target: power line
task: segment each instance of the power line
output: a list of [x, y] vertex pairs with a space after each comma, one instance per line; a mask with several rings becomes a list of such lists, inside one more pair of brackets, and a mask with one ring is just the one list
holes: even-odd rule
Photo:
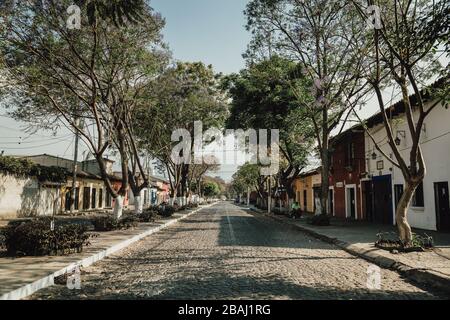
[[19, 150], [34, 149], [42, 147], [50, 146], [56, 144], [53, 142], [51, 143], [42, 145], [26, 147], [16, 147], [12, 148], [10, 147], [3, 148], [5, 147], [1, 147], [1, 149], [8, 150]]

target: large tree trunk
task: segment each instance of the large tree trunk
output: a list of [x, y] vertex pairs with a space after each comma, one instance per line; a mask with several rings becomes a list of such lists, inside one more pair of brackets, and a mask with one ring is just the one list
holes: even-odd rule
[[123, 204], [124, 200], [123, 196], [120, 195], [115, 198], [114, 208], [113, 211], [113, 215], [115, 219], [119, 220], [122, 216], [123, 210]]
[[328, 201], [329, 179], [329, 157], [328, 142], [328, 138], [329, 137], [324, 135], [322, 150], [322, 155], [321, 190], [321, 213], [324, 214], [328, 214]]
[[134, 213], [137, 214], [141, 214], [143, 211], [143, 200], [139, 192], [138, 195], [134, 195]]
[[410, 182], [406, 182], [405, 190], [398, 204], [396, 212], [396, 221], [400, 239], [405, 245], [411, 244], [412, 240], [412, 231], [410, 226], [407, 220], [407, 213], [415, 191], [418, 185], [417, 183]]

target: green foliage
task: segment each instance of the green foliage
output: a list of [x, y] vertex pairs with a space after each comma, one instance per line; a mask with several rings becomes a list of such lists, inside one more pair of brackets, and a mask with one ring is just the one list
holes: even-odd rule
[[67, 181], [67, 176], [70, 174], [67, 169], [59, 167], [47, 167], [35, 164], [30, 161], [26, 159], [21, 159], [5, 156], [0, 156], [0, 172], [5, 174], [9, 174], [18, 177], [35, 177], [41, 182], [48, 182], [63, 183]]
[[155, 216], [159, 213], [155, 210], [150, 208], [145, 210], [142, 213], [137, 216], [137, 219], [141, 222], [152, 222], [155, 220]]
[[233, 176], [232, 185], [235, 192], [239, 194], [246, 192], [249, 187], [252, 191], [257, 187], [258, 179], [260, 176], [260, 169], [258, 165], [252, 164], [246, 164], [240, 167], [239, 167], [237, 172]]
[[5, 156], [0, 156], [0, 172], [5, 174], [9, 174], [17, 177], [21, 177], [30, 176], [34, 166], [36, 166], [32, 162], [26, 159], [19, 159], [11, 157]]
[[227, 108], [225, 99], [218, 85], [217, 75], [215, 75], [212, 66], [207, 66], [200, 62], [192, 63], [180, 63], [175, 66], [167, 69], [155, 80], [154, 85], [147, 93], [146, 101], [150, 102], [150, 106], [143, 104], [135, 118], [137, 135], [145, 149], [162, 162], [168, 162], [171, 155], [172, 147], [179, 143], [173, 142], [171, 136], [174, 128], [185, 129], [194, 135], [194, 121], [202, 121], [204, 130], [213, 127], [221, 128], [227, 116]]
[[397, 233], [391, 232], [386, 232], [382, 233], [377, 233], [377, 241], [375, 242], [375, 246], [381, 249], [388, 250], [396, 250], [400, 252], [423, 251], [423, 250], [432, 248], [434, 246], [434, 242], [433, 237], [426, 234], [422, 235], [414, 233], [412, 235], [412, 240], [410, 244], [405, 245], [399, 238]]
[[[232, 100], [230, 114], [227, 124], [228, 128], [258, 129], [279, 128], [281, 154], [280, 169], [281, 183], [289, 189], [292, 181], [288, 181], [288, 177], [293, 177], [306, 165], [312, 150], [312, 142], [314, 138], [314, 131], [312, 122], [306, 115], [304, 103], [312, 100], [310, 92], [311, 84], [305, 77], [299, 64], [279, 56], [274, 55], [269, 58], [260, 62], [254, 63], [239, 73], [226, 77], [221, 84], [227, 89]], [[249, 183], [242, 180], [240, 185], [236, 180], [236, 189], [247, 188]], [[300, 96], [303, 103], [299, 103]]]
[[131, 216], [127, 216], [122, 218], [118, 220], [111, 216], [101, 216], [97, 217], [91, 218], [91, 222], [94, 226], [95, 231], [103, 232], [117, 230], [124, 230], [132, 228], [137, 227], [138, 222], [138, 218]]
[[158, 214], [161, 216], [166, 217], [171, 217], [177, 210], [174, 206], [166, 205], [162, 206], [160, 206], [158, 210]]
[[144, 0], [75, 0], [75, 4], [82, 8], [85, 8], [88, 16], [89, 25], [93, 25], [100, 20], [113, 21], [116, 26], [122, 26], [125, 24], [125, 20], [131, 22], [135, 23], [144, 21], [143, 15], [146, 1]]
[[18, 222], [16, 221], [9, 224], [2, 231], [3, 236], [8, 255], [14, 256], [21, 255], [37, 256], [52, 255], [62, 255], [74, 252], [81, 252], [84, 246], [90, 245], [89, 238], [92, 236], [86, 233], [87, 227], [77, 224], [71, 224], [55, 226], [54, 230], [51, 230], [51, 218], [38, 218], [30, 221]]
[[219, 195], [221, 191], [220, 192], [220, 188], [217, 183], [213, 182], [207, 182], [203, 184], [203, 194], [207, 197], [211, 197]]

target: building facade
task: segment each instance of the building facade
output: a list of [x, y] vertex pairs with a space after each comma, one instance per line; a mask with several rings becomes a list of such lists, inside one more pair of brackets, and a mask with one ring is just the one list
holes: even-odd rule
[[366, 175], [365, 140], [364, 128], [356, 126], [331, 139], [330, 143], [333, 149], [331, 160], [329, 184], [329, 195], [328, 212], [335, 217], [354, 219], [356, 220], [365, 218], [363, 212], [362, 199], [361, 178]]
[[[424, 124], [420, 143], [427, 170], [423, 183], [418, 187], [408, 212], [408, 220], [412, 227], [428, 230], [450, 231], [450, 207], [449, 192], [450, 170], [450, 111], [441, 106], [437, 106], [426, 119]], [[365, 209], [369, 218], [374, 221], [387, 224], [395, 224], [395, 210], [404, 189], [405, 183], [400, 169], [395, 166], [377, 150], [371, 138], [367, 133], [365, 139], [368, 177], [362, 180], [364, 186], [364, 193], [368, 200], [365, 205]], [[409, 154], [412, 143], [412, 138], [409, 133], [406, 118], [400, 103], [391, 107], [392, 117], [391, 123], [397, 142], [398, 148], [404, 159], [409, 163]], [[369, 121], [371, 134], [387, 156], [394, 159], [392, 150], [387, 143], [387, 134], [381, 119], [373, 116]], [[426, 102], [426, 108], [431, 105], [435, 101]], [[414, 112], [414, 119], [419, 118]]]
[[293, 186], [295, 194], [296, 194], [295, 199], [299, 204], [301, 210], [307, 212], [312, 213], [316, 213], [316, 207], [317, 199], [321, 199], [320, 198], [321, 176], [319, 168], [302, 174], [294, 181]]

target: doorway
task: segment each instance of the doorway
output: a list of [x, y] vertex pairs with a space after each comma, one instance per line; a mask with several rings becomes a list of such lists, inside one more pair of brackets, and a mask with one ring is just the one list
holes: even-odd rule
[[440, 182], [434, 184], [435, 188], [436, 213], [437, 223], [437, 230], [439, 231], [450, 232], [450, 208], [449, 191], [449, 187], [448, 182]]
[[303, 193], [303, 209], [306, 213], [308, 210], [307, 194], [307, 190], [304, 190]]
[[390, 225], [394, 224], [393, 214], [392, 191], [392, 182], [391, 175], [382, 176], [374, 177], [373, 180], [373, 219], [375, 223]]
[[328, 211], [330, 215], [334, 216], [334, 192], [333, 187], [330, 187], [329, 192], [329, 206]]
[[368, 221], [373, 222], [374, 219], [373, 214], [373, 198], [372, 185], [372, 181], [363, 181], [361, 185], [362, 189], [362, 197], [364, 204], [363, 204], [365, 219]]
[[346, 186], [346, 216], [347, 218], [356, 219], [356, 186], [352, 185], [348, 185], [350, 186]]

